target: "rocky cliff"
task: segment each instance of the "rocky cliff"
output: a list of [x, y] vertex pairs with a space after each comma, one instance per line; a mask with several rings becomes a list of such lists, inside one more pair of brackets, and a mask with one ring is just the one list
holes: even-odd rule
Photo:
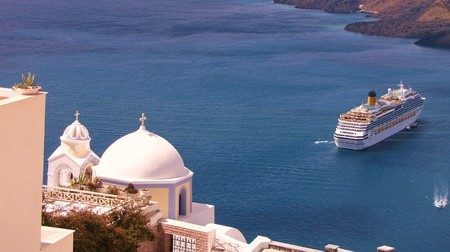
[[335, 13], [347, 13], [362, 12], [379, 19], [376, 21], [352, 23], [346, 26], [346, 30], [369, 35], [377, 35], [393, 37], [419, 38], [417, 44], [421, 45], [447, 47], [450, 48], [450, 0], [274, 0], [275, 3], [294, 5], [298, 8], [307, 9], [317, 9]]

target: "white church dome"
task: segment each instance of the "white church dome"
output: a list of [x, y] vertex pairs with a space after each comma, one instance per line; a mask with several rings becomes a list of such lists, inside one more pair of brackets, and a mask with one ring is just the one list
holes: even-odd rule
[[[191, 173], [185, 166], [183, 161], [177, 150], [165, 139], [157, 135], [146, 130], [142, 123], [141, 127], [136, 131], [126, 135], [117, 140], [107, 148], [100, 160], [99, 165], [95, 168], [97, 177], [108, 180], [135, 183], [143, 183], [158, 180], [172, 179], [184, 177]], [[141, 121], [146, 120], [143, 114]]]
[[65, 129], [62, 136], [60, 138], [61, 140], [66, 141], [86, 141], [91, 140], [89, 133], [86, 127], [79, 122], [78, 117], [79, 115], [78, 110], [75, 115], [76, 116], [76, 120]]

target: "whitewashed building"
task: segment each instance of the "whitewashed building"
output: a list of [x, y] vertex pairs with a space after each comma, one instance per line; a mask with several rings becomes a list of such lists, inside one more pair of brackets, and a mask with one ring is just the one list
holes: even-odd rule
[[89, 135], [89, 132], [85, 126], [80, 123], [79, 118], [79, 114], [78, 110], [75, 114], [75, 121], [66, 128], [60, 138], [61, 142], [60, 146], [58, 147], [48, 159], [48, 163], [47, 184], [50, 186], [65, 186], [69, 185], [72, 178], [77, 178], [80, 176], [92, 176], [92, 166], [98, 164], [100, 159], [90, 148], [90, 143], [91, 139]]

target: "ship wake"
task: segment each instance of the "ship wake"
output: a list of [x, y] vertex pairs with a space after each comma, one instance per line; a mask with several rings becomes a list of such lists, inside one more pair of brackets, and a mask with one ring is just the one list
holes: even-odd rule
[[447, 206], [448, 202], [448, 186], [446, 185], [444, 186], [435, 186], [434, 199], [433, 205], [437, 208], [444, 208]]
[[320, 144], [334, 144], [334, 141], [332, 140], [318, 140], [313, 143], [317, 145]]

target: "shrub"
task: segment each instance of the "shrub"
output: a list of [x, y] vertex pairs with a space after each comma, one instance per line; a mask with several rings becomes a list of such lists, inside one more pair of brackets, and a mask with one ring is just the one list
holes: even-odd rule
[[120, 190], [118, 187], [114, 186], [109, 186], [107, 189], [107, 193], [109, 194], [118, 195]]
[[87, 210], [80, 211], [74, 211], [70, 212], [65, 216], [57, 212], [50, 213], [42, 212], [42, 225], [63, 228], [75, 230], [74, 237], [74, 252], [89, 251], [109, 251], [111, 241], [109, 236], [108, 217], [104, 215], [98, 215]]
[[137, 194], [138, 192], [138, 190], [133, 187], [135, 186], [131, 183], [130, 182], [125, 190], [127, 192], [131, 194]]
[[139, 243], [145, 241], [150, 241], [154, 239], [154, 234], [148, 229], [146, 225], [149, 221], [142, 213], [140, 209], [132, 206], [128, 206], [112, 212], [109, 216], [112, 223], [113, 232], [114, 246], [120, 248], [120, 251], [135, 251], [138, 247]]
[[102, 182], [97, 178], [93, 178], [95, 179], [90, 179], [86, 184], [86, 185], [88, 189], [88, 190], [93, 191], [97, 191], [98, 189], [102, 187]]
[[72, 178], [70, 181], [71, 186], [75, 188], [78, 188], [82, 186], [87, 185], [85, 184], [89, 181], [88, 180], [84, 175], [80, 175], [79, 177]]
[[95, 251], [104, 252], [136, 251], [140, 243], [144, 241], [150, 241], [154, 239], [154, 235], [146, 226], [147, 220], [142, 214], [140, 210], [131, 206], [127, 206], [112, 211], [110, 214], [96, 214], [88, 210], [72, 211], [64, 215], [59, 212], [46, 213], [43, 209], [42, 216], [42, 225], [76, 230], [74, 237], [74, 252]]

